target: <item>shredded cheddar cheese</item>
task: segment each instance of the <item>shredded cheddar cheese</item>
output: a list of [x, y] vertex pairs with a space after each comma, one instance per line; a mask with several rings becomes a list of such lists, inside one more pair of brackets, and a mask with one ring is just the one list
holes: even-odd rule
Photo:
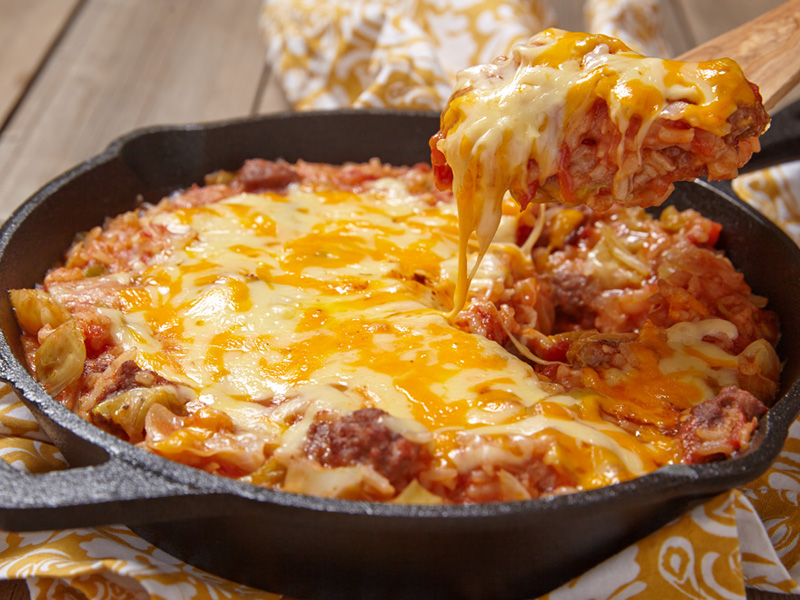
[[[503, 196], [509, 191], [523, 207], [531, 200], [542, 202], [555, 200], [573, 204], [585, 203], [605, 209], [612, 201], [645, 206], [662, 202], [672, 189], [671, 180], [691, 179], [704, 174], [732, 177], [754, 148], [747, 142], [747, 156], [700, 148], [693, 130], [700, 130], [736, 146], [740, 132], [733, 132], [730, 118], [742, 107], [761, 109], [753, 136], [762, 132], [768, 122], [756, 90], [748, 83], [738, 65], [730, 59], [691, 63], [641, 56], [616, 39], [607, 36], [550, 29], [513, 48], [509, 57], [500, 57], [494, 63], [467, 68], [458, 74], [455, 90], [441, 116], [441, 132], [431, 140], [434, 161], [440, 155], [450, 171], [441, 185], [451, 187], [458, 202], [461, 234], [460, 270], [454, 314], [463, 307], [469, 275], [466, 265], [467, 245], [470, 235], [476, 234], [480, 257], [486, 250], [499, 223]], [[699, 157], [699, 171], [686, 172], [675, 162], [675, 153], [663, 150], [670, 145]], [[655, 179], [656, 183], [643, 191], [643, 179]], [[726, 140], [733, 133], [737, 140]]]
[[[399, 169], [400, 175], [369, 179], [356, 189], [340, 189], [316, 173], [347, 168], [319, 166], [304, 180], [265, 192], [233, 191], [217, 201], [191, 204], [192, 190], [133, 216], [123, 215], [75, 245], [64, 269], [50, 272], [44, 290], [17, 290], [11, 298], [30, 335], [31, 361], [49, 365], [59, 383], [58, 397], [88, 419], [167, 458], [241, 480], [294, 492], [350, 498], [405, 502], [473, 502], [520, 499], [597, 487], [629, 479], [681, 460], [682, 446], [677, 434], [690, 409], [715, 396], [722, 386], [743, 384], [742, 360], [754, 358], [746, 372], [763, 372], [770, 356], [760, 347], [743, 352], [713, 345], [713, 338], [739, 339], [737, 327], [721, 317], [654, 327], [616, 338], [576, 338], [571, 344], [580, 357], [527, 362], [540, 337], [509, 319], [493, 334], [485, 303], [517, 291], [517, 311], [534, 310], [534, 285], [534, 253], [553, 255], [588, 217], [576, 209], [552, 209], [550, 217], [536, 217], [543, 238], [525, 254], [517, 243], [524, 214], [508, 209], [476, 272], [464, 312], [456, 320], [446, 316], [454, 301], [461, 234], [451, 196], [434, 197], [425, 185], [409, 188], [415, 177], [430, 177], [430, 170]], [[104, 274], [80, 278], [82, 271], [103, 272], [111, 242], [119, 243], [120, 229], [160, 241], [150, 257], [122, 262]], [[47, 348], [81, 344], [80, 334], [94, 351], [85, 358], [91, 386], [62, 369]], [[24, 316], [30, 314], [60, 314], [47, 346], [33, 341], [43, 324]], [[627, 261], [643, 261], [633, 236], [614, 242]], [[617, 219], [597, 222], [598, 247], [616, 235]], [[596, 360], [615, 344], [624, 345], [623, 363]], [[614, 266], [605, 264], [600, 277], [615, 282]], [[73, 315], [58, 308], [57, 302], [72, 307]], [[572, 369], [565, 379], [558, 372], [562, 367]], [[103, 322], [108, 336], [96, 332]]]

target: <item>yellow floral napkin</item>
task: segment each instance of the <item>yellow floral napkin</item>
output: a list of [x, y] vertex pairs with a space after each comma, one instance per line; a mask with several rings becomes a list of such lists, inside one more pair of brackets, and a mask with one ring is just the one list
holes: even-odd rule
[[[543, 28], [555, 25], [553, 9], [539, 0], [265, 0], [261, 22], [268, 44], [268, 55], [288, 101], [298, 110], [349, 107], [380, 107], [439, 110], [450, 93], [455, 72], [471, 64], [487, 62]], [[800, 420], [793, 425], [788, 442], [773, 469], [750, 485], [714, 498], [546, 596], [548, 600], [619, 599], [638, 598], [745, 599], [745, 586], [773, 592], [800, 593]], [[253, 589], [207, 574], [170, 556], [146, 542], [121, 524], [104, 527], [22, 533], [0, 532], [0, 579], [26, 579], [33, 600], [101, 598], [134, 600], [185, 598], [274, 600], [283, 596]], [[60, 454], [41, 432], [29, 411], [7, 386], [0, 386], [0, 456], [16, 468], [33, 473], [66, 467]], [[670, 55], [658, 31], [658, 0], [587, 0], [585, 30], [608, 33], [649, 54]], [[746, 175], [734, 183], [737, 191], [800, 241], [799, 166]]]
[[[773, 469], [746, 488], [719, 495], [543, 598], [557, 600], [644, 598], [669, 598], [745, 600], [745, 586], [773, 592], [800, 593], [800, 516], [797, 511], [800, 485], [800, 420], [792, 428], [790, 439]], [[121, 524], [101, 527], [19, 533], [0, 531], [0, 579], [26, 579], [33, 600], [98, 598], [103, 599], [147, 600], [179, 598], [277, 600], [285, 596], [257, 590], [216, 577], [186, 564], [147, 543]], [[32, 474], [66, 466], [57, 450], [47, 442], [29, 411], [6, 385], [0, 388], [0, 456], [14, 467]]]
[[792, 162], [742, 175], [732, 182], [734, 191], [749, 204], [760, 211], [785, 231], [800, 246], [800, 161]]
[[[326, 0], [264, 0], [261, 23], [268, 45], [268, 60], [276, 71], [286, 99], [298, 110], [371, 107], [440, 110], [452, 91], [456, 72], [471, 65], [489, 62], [543, 29], [557, 25], [553, 8], [543, 0]], [[658, 0], [587, 0], [585, 7], [586, 30], [622, 38], [635, 49], [648, 54], [667, 56], [670, 52], [660, 33]]]
[[456, 72], [470, 65], [487, 62], [554, 23], [554, 12], [541, 0], [328, 0], [265, 0], [261, 22], [268, 45], [267, 59], [273, 65], [287, 100], [298, 110], [377, 107], [428, 110], [440, 110], [451, 93]]

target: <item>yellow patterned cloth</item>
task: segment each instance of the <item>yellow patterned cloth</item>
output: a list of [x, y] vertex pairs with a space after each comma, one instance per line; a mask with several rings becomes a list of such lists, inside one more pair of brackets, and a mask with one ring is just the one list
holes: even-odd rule
[[[682, 598], [698, 600], [724, 600], [745, 599], [745, 586], [776, 592], [800, 594], [800, 512], [797, 505], [800, 492], [800, 420], [793, 427], [783, 454], [769, 472], [746, 488], [717, 496], [569, 583], [543, 597], [549, 600], [648, 598]], [[102, 527], [19, 533], [0, 531], [0, 579], [26, 579], [32, 598], [164, 600], [175, 598], [276, 600], [284, 596], [257, 590], [216, 577], [184, 563], [147, 543], [121, 524]], [[62, 456], [45, 439], [29, 411], [6, 385], [0, 388], [0, 455], [15, 468], [32, 473], [65, 467]]]
[[[347, 107], [380, 107], [438, 110], [449, 96], [455, 71], [474, 63], [487, 62], [543, 28], [556, 24], [550, 6], [537, 0], [265, 0], [261, 24], [269, 44], [268, 55], [287, 99], [299, 110]], [[787, 445], [773, 468], [753, 484], [712, 499], [543, 598], [554, 600], [668, 598], [744, 600], [746, 586], [773, 592], [800, 593], [800, 420], [793, 425]], [[144, 541], [122, 525], [104, 527], [24, 533], [0, 532], [0, 578], [26, 580], [33, 599], [237, 599], [272, 600], [283, 597], [226, 581], [185, 564]], [[30, 412], [8, 388], [0, 385], [0, 456], [15, 468], [34, 473], [65, 467], [63, 458], [40, 431]], [[658, 32], [658, 0], [588, 0], [585, 5], [585, 30], [611, 34], [650, 54], [670, 54]], [[800, 173], [771, 171], [739, 178], [735, 189], [800, 241], [800, 212], [795, 198], [800, 197]]]
[[786, 164], [742, 175], [732, 182], [734, 191], [744, 200], [767, 216], [787, 233], [800, 246], [800, 162], [792, 162]]
[[275, 70], [286, 98], [297, 110], [377, 107], [428, 110], [440, 110], [452, 91], [455, 73], [469, 65], [487, 62], [539, 31], [554, 24], [553, 11], [540, 0], [325, 0], [265, 0], [261, 23], [268, 45], [267, 58]]
[[[268, 45], [268, 60], [272, 64], [287, 100], [298, 110], [373, 107], [428, 110], [440, 110], [451, 93], [456, 72], [471, 65], [489, 62], [543, 29], [557, 25], [553, 9], [543, 0], [325, 0], [264, 0], [261, 23]], [[660, 34], [659, 0], [587, 0], [584, 6], [586, 30], [619, 37], [641, 52], [656, 55], [669, 55], [669, 48]]]

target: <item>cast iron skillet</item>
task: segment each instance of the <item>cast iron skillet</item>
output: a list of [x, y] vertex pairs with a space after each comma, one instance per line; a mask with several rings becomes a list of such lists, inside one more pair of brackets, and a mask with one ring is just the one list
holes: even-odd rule
[[[541, 500], [466, 506], [406, 506], [343, 501], [289, 494], [245, 485], [165, 460], [118, 440], [87, 423], [48, 397], [24, 368], [19, 332], [5, 293], [0, 293], [0, 361], [3, 375], [20, 393], [45, 430], [75, 468], [36, 476], [21, 473], [0, 462], [0, 527], [9, 530], [34, 530], [123, 523], [171, 554], [218, 575], [256, 587], [304, 598], [512, 598], [537, 596], [570, 579], [711, 496], [747, 482], [765, 471], [780, 451], [789, 426], [800, 410], [800, 301], [795, 288], [800, 279], [800, 250], [769, 221], [719, 190], [704, 183], [679, 184], [671, 201], [680, 207], [692, 206], [725, 225], [721, 244], [758, 293], [768, 296], [781, 318], [783, 335], [779, 352], [785, 364], [779, 400], [761, 423], [753, 451], [732, 461], [696, 466], [672, 466], [632, 481], [592, 491]], [[427, 138], [439, 128], [436, 114], [348, 111], [281, 115], [204, 125], [158, 128], [136, 132], [112, 144], [108, 150], [48, 184], [16, 211], [0, 232], [0, 289], [32, 287], [62, 255], [76, 233], [102, 223], [103, 219], [202, 180], [203, 175], [221, 168], [235, 169], [247, 158], [258, 157], [331, 162], [364, 161], [374, 156], [396, 165], [428, 160]]]

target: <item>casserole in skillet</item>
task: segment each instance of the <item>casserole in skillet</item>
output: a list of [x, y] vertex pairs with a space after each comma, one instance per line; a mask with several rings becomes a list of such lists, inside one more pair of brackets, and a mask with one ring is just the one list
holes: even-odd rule
[[[191, 472], [125, 448], [99, 432], [88, 433], [35, 388], [29, 377], [11, 363], [8, 377], [30, 398], [38, 396], [43, 401], [34, 408], [46, 417], [56, 440], [61, 440], [66, 455], [77, 464], [98, 463], [106, 451], [97, 449], [97, 441], [113, 456], [111, 472], [130, 460], [149, 474], [159, 472], [170, 484], [115, 499], [113, 488], [107, 497], [89, 500], [109, 503], [109, 518], [128, 514], [131, 521], [168, 520], [170, 524], [141, 530], [149, 537], [157, 536], [162, 545], [214, 571], [270, 589], [288, 589], [297, 594], [308, 594], [315, 582], [297, 580], [299, 563], [309, 550], [326, 565], [321, 579], [336, 588], [355, 572], [363, 575], [355, 556], [376, 573], [362, 577], [354, 585], [377, 591], [389, 571], [420, 575], [408, 588], [431, 593], [469, 589], [472, 596], [529, 594], [544, 590], [598, 558], [599, 547], [607, 551], [663, 522], [700, 497], [742, 481], [741, 465], [754, 464], [763, 471], [782, 440], [769, 441], [773, 419], [789, 418], [795, 408], [782, 399], [762, 424], [753, 452], [732, 462], [740, 466], [726, 472], [725, 463], [674, 471], [669, 470], [594, 492], [539, 501], [466, 507], [425, 507], [377, 506], [275, 494], [228, 482], [207, 482], [203, 474]], [[259, 120], [177, 132], [157, 131], [122, 142], [88, 170], [75, 172], [53, 186], [69, 199], [77, 192], [75, 181], [98, 183], [98, 168], [120, 176], [115, 183], [128, 193], [138, 185], [151, 201], [171, 190], [170, 172], [143, 170], [149, 152], [135, 153], [136, 147], [163, 150], [167, 158], [194, 136], [187, 153], [194, 172], [182, 179], [179, 171], [173, 187], [184, 187], [219, 166], [234, 170], [247, 156], [294, 159], [302, 157], [327, 161], [366, 160], [375, 154], [392, 163], [411, 163], [424, 158], [407, 151], [435, 129], [435, 120], [421, 115], [346, 113], [337, 115], [307, 115]], [[792, 258], [792, 249], [761, 220], [724, 200], [712, 215], [723, 223], [723, 240], [734, 261], [751, 279], [757, 292], [775, 298], [775, 307], [790, 332], [795, 328], [786, 302], [758, 268], [747, 272], [746, 253], [735, 243], [737, 221], [751, 237], [759, 227], [767, 231], [759, 251]], [[283, 550], [274, 560], [292, 567], [251, 574], [236, 560], [255, 539], [243, 523], [254, 510], [291, 515], [257, 531]], [[6, 256], [27, 254], [36, 265], [27, 282], [19, 272], [6, 272], [6, 289], [29, 287], [59, 255], [57, 246], [36, 252], [18, 242], [17, 248], [6, 242]], [[48, 215], [39, 208], [46, 196], [40, 194], [9, 222], [5, 238], [21, 240], [26, 228], [70, 212], [67, 206], [52, 205]], [[227, 557], [211, 560], [191, 530], [200, 523], [219, 536], [224, 528], [243, 545]], [[676, 200], [709, 209], [722, 198], [711, 189], [689, 184], [679, 189]], [[120, 199], [117, 206], [90, 207], [90, 215], [74, 217], [71, 232], [98, 224], [104, 214], [114, 214], [132, 206], [132, 198]], [[536, 556], [530, 569], [518, 555], [539, 535], [551, 540], [561, 556]], [[232, 498], [222, 512], [235, 508], [237, 515], [206, 517], [212, 506], [202, 492], [212, 490]], [[322, 150], [314, 143], [301, 154], [292, 149], [307, 131], [321, 132], [332, 143]], [[364, 148], [348, 149], [338, 137], [347, 127], [361, 130]], [[258, 130], [263, 144], [290, 134], [287, 149], [253, 148], [253, 137]], [[291, 528], [301, 529], [301, 521], [317, 529], [314, 536], [296, 542], [287, 540]], [[492, 561], [479, 547], [491, 548], [490, 541], [518, 551]], [[171, 495], [178, 495], [180, 507], [195, 506], [188, 512], [165, 508]], [[220, 152], [213, 167], [209, 157], [192, 153], [204, 147]], [[112, 182], [96, 189], [98, 199], [108, 203]], [[388, 134], [399, 142], [384, 154], [379, 147]], [[579, 545], [559, 543], [561, 530], [584, 543]], [[455, 565], [486, 565], [480, 576]], [[102, 517], [79, 508], [74, 511], [83, 521]], [[549, 523], [553, 509], [564, 515], [559, 528]], [[430, 536], [432, 543], [421, 549], [413, 535]], [[235, 136], [245, 143], [235, 151], [229, 145]], [[44, 509], [33, 507], [27, 513], [29, 521]], [[10, 341], [17, 354], [8, 361], [19, 360], [21, 348]], [[796, 368], [789, 359], [786, 370], [791, 378]], [[147, 512], [147, 507], [159, 506], [163, 512]], [[327, 152], [339, 153], [339, 159], [325, 156]], [[193, 522], [176, 519], [181, 512]], [[790, 390], [784, 380], [781, 397]], [[382, 544], [390, 534], [395, 544]], [[417, 142], [407, 141], [416, 130]], [[693, 492], [681, 489], [692, 482]], [[179, 146], [170, 146], [170, 134]]]
[[216, 172], [200, 185], [112, 219], [77, 238], [62, 265], [49, 270], [41, 287], [9, 291], [30, 370], [50, 394], [89, 422], [160, 456], [242, 481], [297, 493], [348, 499], [432, 504], [523, 500], [615, 484], [670, 464], [707, 462], [746, 452], [759, 418], [774, 398], [780, 371], [777, 318], [715, 247], [720, 226], [691, 210], [665, 209], [657, 221], [638, 208], [617, 207], [602, 214], [551, 204], [520, 213], [509, 199], [501, 226], [475, 274], [465, 308], [453, 314], [459, 241], [455, 203], [449, 192], [435, 192], [430, 166], [394, 167], [379, 162], [332, 164], [251, 159], [235, 172]]

